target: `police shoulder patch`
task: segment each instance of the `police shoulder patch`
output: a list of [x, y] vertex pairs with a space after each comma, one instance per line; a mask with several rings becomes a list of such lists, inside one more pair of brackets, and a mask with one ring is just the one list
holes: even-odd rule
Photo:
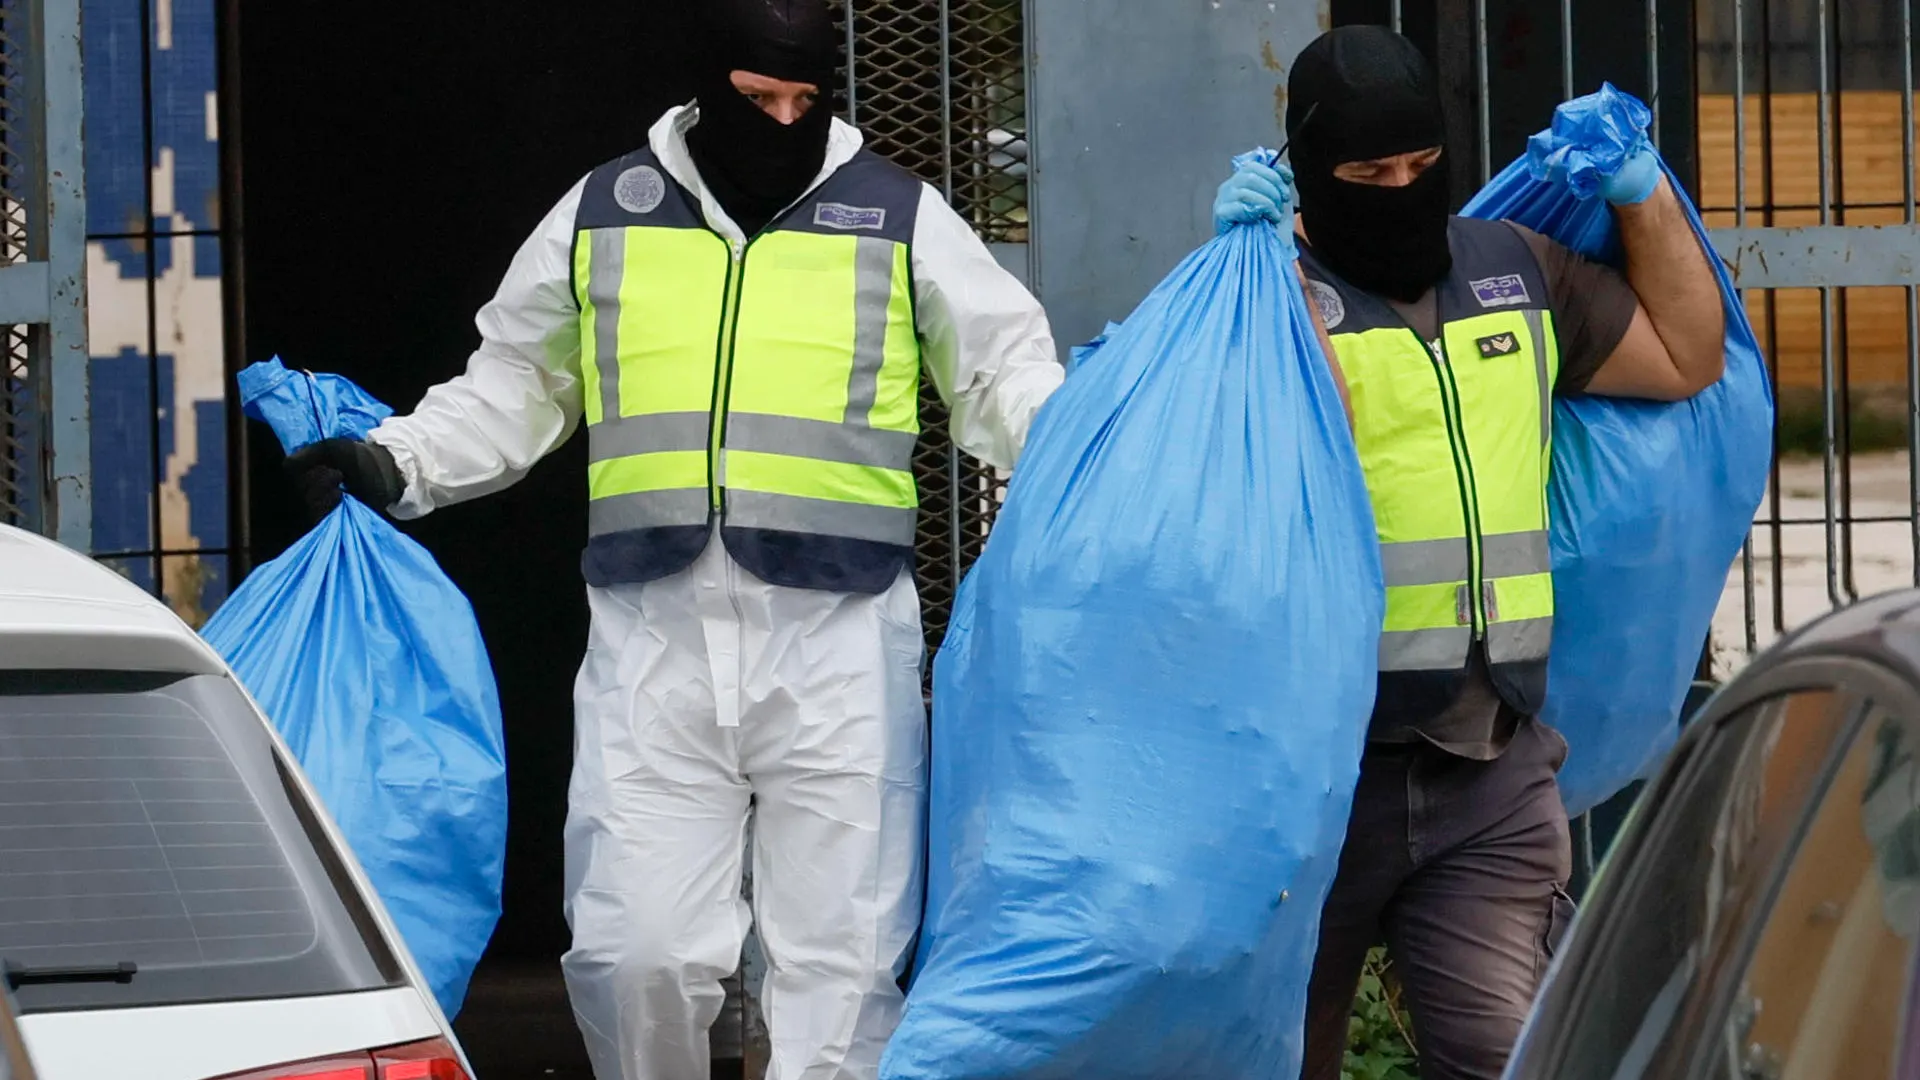
[[1484, 308], [1526, 305], [1532, 303], [1524, 278], [1517, 273], [1471, 281], [1468, 283], [1478, 303]]
[[625, 170], [616, 178], [613, 192], [615, 201], [622, 209], [634, 214], [649, 214], [659, 207], [666, 194], [665, 180], [657, 169], [649, 165], [640, 165]]
[[1343, 299], [1334, 287], [1318, 279], [1307, 278], [1308, 295], [1314, 304], [1325, 328], [1331, 331], [1343, 322], [1347, 313]]
[[887, 213], [885, 208], [854, 207], [838, 203], [823, 202], [816, 208], [813, 218], [814, 225], [841, 230], [884, 230]]

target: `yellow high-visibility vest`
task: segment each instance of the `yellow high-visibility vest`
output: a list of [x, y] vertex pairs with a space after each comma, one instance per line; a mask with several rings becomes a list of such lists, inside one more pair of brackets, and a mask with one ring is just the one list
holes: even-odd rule
[[749, 242], [730, 241], [708, 228], [692, 195], [673, 180], [649, 149], [597, 169], [584, 188], [573, 250], [573, 286], [580, 313], [585, 422], [590, 442], [588, 581], [601, 585], [648, 580], [684, 569], [703, 549], [717, 520], [731, 554], [755, 575], [779, 584], [870, 593], [886, 588], [910, 552], [917, 518], [917, 491], [911, 463], [919, 426], [920, 363], [909, 252], [922, 186], [918, 180], [870, 152], [863, 152]]
[[1349, 286], [1309, 258], [1309, 295], [1321, 311], [1352, 399], [1357, 448], [1374, 509], [1388, 596], [1380, 653], [1381, 685], [1374, 730], [1387, 718], [1415, 725], [1451, 700], [1475, 643], [1481, 643], [1496, 688], [1507, 703], [1527, 716], [1537, 713], [1544, 700], [1554, 607], [1548, 528], [1552, 393], [1559, 367], [1558, 345], [1544, 280], [1528, 244], [1505, 223], [1455, 219], [1450, 230], [1454, 269], [1436, 290], [1440, 337], [1424, 342], [1386, 301]]

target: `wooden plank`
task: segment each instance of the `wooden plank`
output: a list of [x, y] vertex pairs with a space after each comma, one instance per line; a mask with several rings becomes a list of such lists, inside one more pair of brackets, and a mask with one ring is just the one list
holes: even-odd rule
[[[1777, 94], [1766, 100], [1750, 94], [1745, 101], [1746, 126], [1748, 226], [1805, 226], [1819, 224], [1818, 99], [1814, 94]], [[1836, 223], [1851, 225], [1884, 225], [1904, 222], [1900, 92], [1856, 91], [1835, 95], [1839, 117], [1836, 166], [1831, 175], [1832, 191], [1839, 205]], [[1839, 347], [1853, 386], [1864, 390], [1904, 386], [1907, 378], [1907, 301], [1904, 289], [1859, 287], [1842, 290], [1835, 306]], [[1748, 293], [1748, 309], [1765, 351], [1778, 369], [1783, 389], [1819, 390], [1821, 383], [1819, 294], [1816, 288]], [[1703, 217], [1710, 228], [1734, 227], [1735, 165], [1732, 97], [1702, 94], [1698, 102]], [[1767, 200], [1770, 176], [1773, 205], [1803, 207], [1775, 212], [1769, 220], [1757, 210]], [[1764, 151], [1762, 116], [1771, 118], [1771, 154]]]
[[[1818, 97], [1813, 94], [1776, 94], [1766, 101], [1750, 94], [1746, 99], [1747, 195], [1749, 206], [1760, 206], [1766, 198], [1766, 181], [1771, 177], [1774, 205], [1817, 207], [1819, 191]], [[1837, 106], [1834, 140], [1837, 153], [1831, 179], [1835, 198], [1848, 205], [1899, 203], [1904, 197], [1902, 181], [1901, 98], [1900, 92], [1851, 91], [1835, 95]], [[1702, 207], [1727, 209], [1734, 206], [1736, 164], [1732, 97], [1725, 95], [1702, 95], [1698, 101]], [[1771, 116], [1771, 154], [1767, 153], [1762, 120]]]

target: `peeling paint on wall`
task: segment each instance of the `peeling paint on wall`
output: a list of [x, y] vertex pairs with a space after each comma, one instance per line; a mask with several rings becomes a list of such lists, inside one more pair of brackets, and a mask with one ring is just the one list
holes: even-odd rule
[[86, 58], [89, 319], [93, 405], [94, 545], [104, 562], [165, 599], [189, 622], [198, 626], [226, 594], [227, 488], [219, 202], [215, 16], [213, 0], [152, 0], [146, 20], [139, 0], [89, 0], [83, 9]]

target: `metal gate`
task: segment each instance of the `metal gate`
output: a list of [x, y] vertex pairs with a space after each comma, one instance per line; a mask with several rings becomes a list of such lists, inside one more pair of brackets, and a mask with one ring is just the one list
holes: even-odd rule
[[1701, 204], [1744, 293], [1770, 367], [1781, 410], [1773, 484], [1736, 573], [1738, 600], [1723, 606], [1720, 647], [1734, 661], [1810, 617], [1880, 591], [1914, 584], [1920, 541], [1920, 425], [1920, 311], [1915, 305], [1920, 249], [1916, 217], [1912, 0], [1702, 0], [1699, 21]]
[[[1654, 138], [1694, 187], [1693, 196], [1746, 299], [1780, 402], [1773, 481], [1745, 551], [1732, 571], [1711, 641], [1715, 674], [1724, 676], [1759, 649], [1802, 622], [1873, 593], [1916, 583], [1920, 559], [1920, 308], [1920, 225], [1916, 225], [1913, 0], [1652, 0], [1601, 6], [1589, 0], [1441, 0], [1419, 5], [1387, 0], [1393, 25], [1441, 9], [1440, 22], [1472, 31], [1463, 53], [1449, 57], [1446, 25], [1438, 33], [1444, 82], [1465, 89], [1454, 119], [1476, 136], [1471, 181], [1483, 182], [1546, 117], [1531, 94], [1515, 131], [1511, 70], [1516, 39], [1544, 37], [1558, 61], [1555, 99], [1590, 91], [1605, 77], [1643, 96], [1654, 109]], [[1635, 59], [1622, 56], [1621, 40], [1633, 35]]]
[[79, 0], [0, 0], [0, 522], [44, 532], [81, 551], [89, 550], [87, 367], [84, 276], [85, 227], [81, 136], [80, 27]]
[[[934, 185], [989, 244], [1012, 254], [1026, 239], [1025, 130], [1025, 49], [1021, 0], [851, 0], [851, 11], [842, 10], [847, 64], [842, 114], [864, 130], [874, 149]], [[929, 379], [922, 387], [923, 433], [914, 459], [922, 508], [917, 540], [918, 576], [929, 657], [943, 637], [959, 581], [980, 552], [1004, 489], [1001, 477], [955, 449], [948, 437], [946, 413]]]
[[[1472, 118], [1454, 101], [1455, 129], [1474, 133], [1479, 183], [1518, 149], [1514, 138], [1547, 122], [1537, 94], [1527, 94], [1525, 127], [1515, 131], [1509, 72], [1515, 39], [1539, 29], [1557, 39], [1557, 100], [1592, 90], [1605, 77], [1643, 96], [1654, 108], [1653, 138], [1691, 187], [1716, 248], [1732, 270], [1759, 338], [1779, 407], [1771, 482], [1743, 551], [1729, 573], [1702, 665], [1723, 679], [1763, 647], [1806, 621], [1875, 593], [1920, 583], [1920, 225], [1916, 220], [1913, 0], [1657, 0], [1601, 6], [1605, 0], [1432, 0], [1456, 36], [1470, 26], [1472, 36], [1450, 66], [1444, 25], [1437, 33], [1444, 83], [1463, 88]], [[1632, 791], [1577, 824], [1575, 849], [1587, 877]], [[1598, 64], [1583, 55], [1590, 34], [1607, 54]], [[1637, 64], [1625, 62], [1620, 42], [1632, 35]], [[1389, 0], [1394, 25], [1402, 20], [1402, 0]]]

